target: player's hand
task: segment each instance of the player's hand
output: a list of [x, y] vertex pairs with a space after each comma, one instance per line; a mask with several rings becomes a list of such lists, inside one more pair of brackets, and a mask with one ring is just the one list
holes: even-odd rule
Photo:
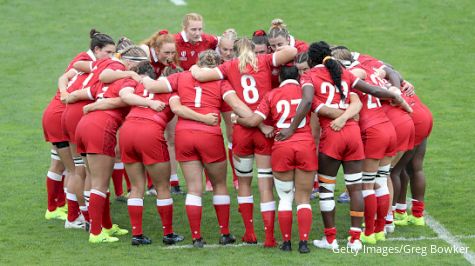
[[61, 92], [60, 97], [61, 102], [64, 104], [67, 102], [67, 99], [69, 95], [69, 93], [65, 91], [66, 92]]
[[360, 120], [360, 116], [361, 115], [357, 114], [356, 115], [352, 117], [352, 119], [358, 122]]
[[262, 124], [258, 126], [260, 127], [259, 128], [263, 134], [264, 134], [266, 138], [273, 138], [275, 134], [274, 129], [272, 126]]
[[133, 71], [129, 71], [129, 77], [133, 79], [139, 83], [142, 83], [143, 78], [140, 75]]
[[218, 124], [219, 118], [218, 114], [214, 113], [209, 113], [205, 115], [202, 122], [208, 125], [213, 126]]
[[162, 111], [166, 106], [167, 105], [163, 102], [158, 100], [149, 100], [148, 104], [149, 108], [150, 108], [158, 112]]
[[232, 124], [237, 124], [237, 122], [238, 116], [234, 113], [232, 112], [230, 116]]
[[339, 118], [334, 119], [330, 124], [331, 129], [335, 131], [340, 131], [345, 125], [347, 121], [347, 120], [341, 117], [337, 117]]
[[282, 129], [276, 134], [275, 139], [277, 141], [282, 141], [286, 139], [287, 139], [293, 135], [294, 132], [295, 131], [289, 128], [285, 128], [283, 129]]
[[405, 95], [410, 97], [411, 96], [415, 95], [415, 89], [413, 85], [414, 84], [409, 83], [409, 82], [404, 80], [402, 84], [402, 89], [401, 87], [402, 93], [403, 91]]
[[412, 113], [413, 111], [413, 110], [409, 104], [399, 95], [395, 99], [391, 101], [391, 105], [396, 106], [398, 106], [404, 110], [409, 113]]
[[83, 113], [86, 114], [95, 110], [94, 107], [95, 106], [94, 103], [92, 103], [85, 105], [83, 108]]

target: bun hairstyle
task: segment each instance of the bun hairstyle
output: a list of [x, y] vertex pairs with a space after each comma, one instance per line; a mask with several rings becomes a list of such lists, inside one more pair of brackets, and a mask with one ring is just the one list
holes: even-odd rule
[[178, 66], [168, 66], [164, 68], [162, 72], [162, 76], [166, 77], [173, 74], [182, 72], [184, 71], [183, 68], [182, 68]]
[[147, 61], [142, 61], [137, 64], [137, 65], [132, 67], [130, 70], [135, 72], [140, 75], [145, 75], [153, 79], [156, 79], [156, 74], [151, 64]]
[[334, 84], [337, 88], [340, 94], [340, 97], [342, 101], [346, 98], [345, 97], [341, 83], [342, 68], [338, 61], [331, 57], [331, 50], [329, 45], [325, 41], [316, 42], [311, 44], [308, 50], [308, 63], [310, 67], [312, 67], [318, 64], [322, 64], [326, 67], [330, 74]]
[[227, 29], [223, 32], [222, 37], [223, 38], [225, 38], [231, 40], [236, 40], [237, 38], [237, 33], [235, 29], [231, 28]]
[[90, 44], [90, 48], [93, 52], [96, 47], [97, 47], [101, 49], [107, 45], [115, 45], [114, 40], [108, 35], [100, 32], [93, 28], [93, 29], [90, 30], [90, 39], [91, 39]]
[[287, 38], [291, 35], [289, 35], [289, 31], [287, 30], [287, 26], [282, 19], [278, 18], [271, 20], [271, 26], [269, 30], [269, 38], [276, 38], [280, 36], [285, 37], [283, 38]]
[[200, 67], [204, 67], [213, 68], [219, 65], [221, 61], [221, 59], [218, 53], [214, 50], [206, 50], [198, 54], [198, 61], [197, 65]]
[[254, 32], [252, 36], [252, 43], [256, 45], [263, 45], [269, 46], [268, 36], [264, 30], [260, 29], [255, 31]]
[[134, 44], [131, 40], [126, 37], [120, 37], [117, 43], [116, 48], [116, 52], [120, 52], [118, 51], [123, 50], [128, 47], [134, 45]]

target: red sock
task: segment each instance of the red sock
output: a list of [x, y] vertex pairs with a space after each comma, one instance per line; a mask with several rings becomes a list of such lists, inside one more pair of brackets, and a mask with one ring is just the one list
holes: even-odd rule
[[121, 196], [123, 193], [123, 183], [122, 178], [124, 174], [124, 170], [123, 168], [121, 169], [114, 169], [112, 173], [112, 178], [115, 194], [115, 196]]
[[79, 208], [85, 220], [85, 221], [90, 222], [89, 212], [88, 211], [88, 207], [86, 206], [79, 206]]
[[278, 219], [281, 232], [283, 241], [289, 241], [291, 240], [292, 226], [292, 211], [278, 211]]
[[126, 182], [127, 193], [128, 192], [130, 192], [131, 188], [130, 180], [128, 175], [126, 171], [124, 171], [124, 178]]
[[396, 203], [396, 212], [400, 214], [402, 214], [406, 213], [407, 204], [405, 203]]
[[308, 241], [310, 230], [311, 232], [312, 218], [312, 212], [310, 204], [302, 204], [298, 206], [297, 207], [297, 214], [298, 226], [299, 236], [301, 241]]
[[386, 215], [388, 214], [389, 208], [390, 194], [386, 194], [376, 198], [377, 204], [377, 216], [375, 224], [375, 230], [373, 230], [377, 233], [384, 231], [384, 227], [386, 223]]
[[179, 186], [179, 180], [177, 174], [172, 174], [170, 177], [170, 186], [173, 187]]
[[89, 203], [90, 219], [90, 233], [95, 234], [93, 235], [98, 235], [101, 233], [102, 229], [102, 222], [103, 218], [104, 206], [106, 202], [106, 194], [96, 190], [92, 189]]
[[128, 211], [131, 225], [132, 229], [132, 234], [133, 236], [137, 236], [142, 235], [143, 231], [142, 230], [142, 225], [143, 203], [143, 199], [139, 198], [131, 198], [127, 200], [128, 207]]
[[61, 175], [55, 173], [50, 171], [49, 170], [46, 179], [47, 195], [48, 211], [52, 211], [56, 210], [57, 206], [58, 206], [56, 201], [57, 195], [59, 188], [63, 188], [61, 186], [60, 178], [61, 180]]
[[423, 216], [424, 207], [425, 207], [424, 203], [423, 201], [413, 200], [412, 201], [412, 215], [415, 217], [419, 218]]
[[314, 183], [313, 188], [314, 190], [319, 188], [318, 175], [315, 175]]
[[333, 228], [325, 228], [324, 230], [324, 234], [326, 238], [328, 243], [332, 243], [336, 238], [337, 231], [335, 227], [331, 227]]
[[173, 200], [174, 199], [171, 198], [167, 199], [157, 199], [156, 203], [157, 207], [157, 210], [161, 218], [163, 231], [163, 235], [167, 235], [173, 233], [172, 220], [173, 222]]
[[368, 236], [374, 233], [375, 229], [375, 218], [377, 211], [377, 202], [376, 197], [373, 190], [371, 190], [370, 194], [365, 196], [365, 192], [368, 190], [363, 190], [364, 202], [364, 211], [365, 231], [365, 235]]
[[187, 194], [185, 203], [187, 216], [188, 218], [193, 239], [197, 239], [201, 238], [200, 228], [202, 215], [202, 204], [201, 197], [189, 194]]
[[254, 235], [253, 216], [253, 198], [254, 197], [251, 196], [247, 197], [238, 197], [239, 209], [238, 209], [242, 217], [245, 228], [245, 234], [250, 234]]
[[102, 223], [102, 227], [106, 229], [108, 229], [112, 228], [112, 223], [110, 209], [110, 192], [107, 192], [103, 210]]
[[61, 185], [56, 187], [57, 191], [57, 197], [56, 202], [57, 200], [57, 206], [59, 207], [63, 207], [66, 203], [66, 195], [64, 185], [64, 181], [65, 177], [63, 174], [61, 177]]
[[218, 222], [220, 229], [220, 233], [224, 235], [230, 234], [229, 227], [230, 205], [230, 199], [229, 195], [216, 195], [214, 196], [213, 197], [213, 203], [217, 217]]
[[349, 242], [352, 243], [356, 240], [360, 240], [361, 230], [362, 229], [358, 228], [351, 227], [349, 231], [350, 238]]
[[228, 146], [228, 157], [230, 165], [232, 170], [233, 178], [233, 182], [234, 182], [239, 179], [238, 178], [236, 174], [235, 175], [234, 166], [233, 157], [232, 148], [229, 148]]
[[67, 195], [68, 208], [67, 219], [70, 222], [72, 222], [76, 220], [79, 216], [80, 215], [79, 204], [78, 204], [76, 195], [68, 192]]
[[275, 201], [270, 202], [262, 203], [260, 205], [261, 209], [261, 213], [264, 225], [265, 235], [265, 239], [264, 246], [266, 247], [275, 246], [276, 244], [274, 234], [275, 212]]
[[147, 179], [147, 188], [150, 189], [153, 187], [153, 182], [148, 172], [146, 173]]

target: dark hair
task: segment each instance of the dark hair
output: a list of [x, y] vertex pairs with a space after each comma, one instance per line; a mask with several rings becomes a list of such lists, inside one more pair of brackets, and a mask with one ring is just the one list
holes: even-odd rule
[[162, 76], [166, 77], [173, 74], [182, 72], [184, 71], [183, 68], [182, 68], [178, 66], [166, 66], [163, 70], [162, 72]]
[[253, 33], [252, 38], [252, 43], [254, 43], [256, 45], [263, 45], [269, 46], [268, 36], [264, 30], [257, 30]]
[[115, 43], [113, 39], [108, 35], [103, 33], [101, 33], [95, 29], [91, 29], [90, 32], [90, 40], [91, 38], [90, 44], [90, 48], [92, 51], [97, 47], [101, 49], [107, 45], [115, 45]]
[[307, 52], [304, 52], [297, 54], [295, 61], [295, 63], [300, 64], [308, 61], [308, 54]]
[[312, 67], [318, 64], [322, 64], [326, 67], [329, 72], [332, 79], [340, 94], [341, 101], [345, 99], [345, 97], [341, 84], [342, 67], [337, 61], [332, 58], [328, 59], [323, 62], [323, 61], [327, 56], [331, 57], [331, 50], [329, 45], [325, 41], [316, 42], [311, 44], [308, 50], [308, 63], [310, 67]]
[[140, 62], [135, 66], [130, 69], [130, 70], [135, 72], [140, 75], [146, 75], [151, 78], [154, 79], [156, 79], [156, 74], [151, 64], [147, 61], [144, 61]]
[[283, 65], [285, 66], [281, 66], [279, 75], [280, 81], [285, 81], [283, 80], [291, 79], [298, 80], [299, 78], [299, 72], [296, 66], [295, 65], [289, 66]]
[[131, 40], [126, 37], [120, 37], [117, 43], [116, 48], [116, 52], [123, 50], [128, 47], [134, 45], [134, 44]]

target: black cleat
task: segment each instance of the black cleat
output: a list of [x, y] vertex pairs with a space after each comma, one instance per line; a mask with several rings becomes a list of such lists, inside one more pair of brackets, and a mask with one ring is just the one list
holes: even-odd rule
[[194, 247], [199, 248], [203, 248], [206, 243], [203, 239], [202, 237], [198, 239], [193, 239], [192, 243]]
[[220, 239], [219, 240], [219, 244], [224, 245], [235, 243], [236, 239], [232, 234], [227, 234], [225, 235], [221, 235]]
[[90, 229], [90, 224], [91, 223], [87, 222], [85, 224], [84, 230], [89, 233]]
[[184, 237], [180, 235], [174, 233], [170, 233], [170, 234], [164, 236], [162, 240], [164, 244], [168, 245], [172, 245], [182, 241], [184, 240]]
[[300, 241], [299, 244], [299, 249], [298, 249], [300, 253], [309, 253], [310, 251], [309, 247], [308, 249], [307, 241], [303, 240], [305, 241]]
[[289, 241], [284, 241], [280, 247], [281, 250], [284, 251], [290, 251], [292, 250], [291, 246], [291, 242]]
[[181, 190], [180, 186], [172, 186], [171, 189], [171, 194], [177, 195], [181, 195], [186, 193], [185, 192]]
[[131, 242], [131, 244], [135, 246], [144, 245], [148, 245], [152, 243], [152, 240], [147, 237], [143, 235], [138, 235], [140, 236], [133, 236]]

